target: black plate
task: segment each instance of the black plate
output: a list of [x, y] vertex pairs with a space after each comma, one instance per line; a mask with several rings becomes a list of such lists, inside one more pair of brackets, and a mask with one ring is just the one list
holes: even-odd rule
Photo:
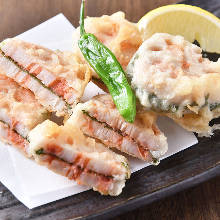
[[[0, 219], [54, 219], [86, 219], [101, 219], [114, 216], [126, 211], [130, 210], [162, 198], [202, 182], [218, 175], [220, 175], [220, 131], [217, 131], [212, 138], [199, 138], [199, 143], [195, 146], [179, 153], [162, 161], [160, 165], [155, 167], [147, 167], [133, 174], [131, 179], [127, 182], [122, 194], [118, 197], [101, 196], [97, 193], [90, 190], [58, 201], [30, 210], [21, 203], [1, 184], [0, 185], [0, 215]], [[199, 0], [195, 1], [191, 0], [187, 0], [182, 3], [198, 6], [210, 11], [220, 17], [220, 0]], [[220, 124], [220, 119], [214, 121]]]

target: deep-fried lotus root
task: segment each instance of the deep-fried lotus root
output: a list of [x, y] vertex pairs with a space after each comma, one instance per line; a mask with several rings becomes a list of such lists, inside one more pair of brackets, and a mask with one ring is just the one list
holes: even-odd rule
[[0, 75], [0, 136], [1, 140], [14, 146], [21, 150], [25, 155], [27, 152], [28, 143], [27, 138], [28, 134], [35, 126], [43, 121], [50, 116], [47, 110], [43, 106], [39, 104], [35, 98], [33, 93], [31, 91], [19, 86], [18, 84], [11, 79], [3, 75]]
[[156, 162], [160, 157], [166, 153], [167, 149], [167, 142], [166, 138], [163, 133], [159, 130], [156, 124], [156, 117], [154, 113], [137, 114], [134, 123], [129, 123], [125, 121], [116, 108], [110, 95], [100, 95], [82, 104], [80, 102], [75, 108], [73, 114], [67, 122], [74, 125], [79, 127], [84, 134], [88, 136], [96, 139], [102, 142], [107, 146], [112, 148], [116, 148], [121, 151], [138, 158], [150, 162]]
[[[125, 14], [122, 12], [117, 12], [110, 16], [104, 15], [100, 17], [87, 17], [85, 20], [85, 28], [86, 32], [94, 34], [98, 39], [101, 42], [109, 48], [113, 52], [120, 63], [125, 70], [130, 60], [141, 44], [142, 43], [142, 39], [137, 27], [136, 24], [132, 23], [125, 19]], [[82, 62], [86, 62], [83, 57], [78, 47], [78, 42], [80, 34], [79, 31], [79, 27], [73, 34], [75, 56], [82, 60]], [[93, 70], [93, 81], [99, 85], [102, 88], [103, 83], [99, 78], [97, 74]], [[87, 68], [90, 68], [89, 64]]]
[[86, 65], [78, 63], [77, 61], [71, 52], [67, 52], [53, 51], [43, 47], [14, 38], [4, 40], [0, 45], [0, 69], [1, 73], [15, 80], [20, 85], [31, 90], [34, 94], [37, 100], [51, 112], [55, 112], [59, 116], [63, 116], [71, 113], [71, 108], [75, 106], [79, 101], [90, 78], [91, 74]]
[[30, 153], [39, 164], [47, 166], [47, 167], [55, 172], [75, 181], [80, 184], [89, 186], [98, 191], [102, 194], [115, 196], [120, 194], [125, 184], [126, 179], [130, 177], [130, 170], [126, 158], [113, 152], [100, 143], [98, 143], [93, 139], [84, 136], [78, 128], [68, 123], [63, 126], [59, 126], [53, 122], [47, 120], [36, 127], [29, 133], [30, 147]]
[[182, 126], [188, 130], [203, 134], [211, 134], [213, 129], [209, 127], [209, 121], [220, 116], [220, 61], [214, 62], [202, 57], [202, 49], [199, 47], [185, 40], [180, 36], [174, 36], [162, 33], [157, 33], [143, 43], [131, 60], [126, 70], [132, 86], [135, 91], [141, 105], [148, 109], [155, 111], [168, 116], [173, 119]]

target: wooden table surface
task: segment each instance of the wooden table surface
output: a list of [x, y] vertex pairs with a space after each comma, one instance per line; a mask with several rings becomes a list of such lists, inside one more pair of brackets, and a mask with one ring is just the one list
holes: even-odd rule
[[[130, 212], [114, 218], [118, 220], [143, 219], [185, 219], [189, 220], [198, 219], [211, 220], [220, 219], [220, 176], [207, 182], [165, 199]], [[8, 37], [12, 37], [25, 31], [61, 12], [69, 19], [74, 26], [78, 26], [80, 0], [4, 0], [0, 0], [0, 41]], [[124, 11], [128, 20], [135, 22], [148, 11], [159, 6], [178, 2], [176, 0], [88, 0], [86, 10], [86, 15], [91, 16], [100, 16], [104, 14], [110, 14], [120, 10]]]

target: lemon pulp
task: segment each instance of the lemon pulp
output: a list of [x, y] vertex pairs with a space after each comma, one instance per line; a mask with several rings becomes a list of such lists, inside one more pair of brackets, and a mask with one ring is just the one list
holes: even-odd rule
[[138, 23], [138, 27], [142, 34], [144, 40], [150, 37], [155, 33], [168, 33], [174, 35], [181, 35], [187, 40], [191, 42], [195, 40], [199, 42], [201, 47], [206, 51], [211, 52], [220, 53], [220, 19], [211, 13], [198, 7], [188, 5], [180, 4], [170, 5], [161, 7], [153, 10], [148, 13], [143, 17], [142, 17]]

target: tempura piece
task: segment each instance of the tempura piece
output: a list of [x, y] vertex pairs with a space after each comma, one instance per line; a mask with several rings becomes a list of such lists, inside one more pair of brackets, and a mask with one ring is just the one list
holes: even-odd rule
[[31, 90], [34, 94], [37, 100], [51, 112], [56, 112], [59, 117], [71, 113], [71, 107], [78, 103], [90, 78], [90, 72], [85, 65], [78, 63], [72, 54], [73, 53], [67, 52], [53, 51], [40, 46], [25, 42], [15, 38], [4, 40], [0, 45], [0, 69], [1, 73], [13, 79], [22, 86]]
[[[142, 39], [137, 27], [136, 24], [132, 23], [125, 19], [125, 14], [122, 12], [117, 12], [110, 16], [104, 15], [100, 17], [87, 17], [85, 20], [85, 29], [87, 33], [91, 33], [95, 35], [98, 39], [101, 42], [111, 50], [114, 54], [124, 69], [126, 68], [130, 60], [141, 44], [142, 43]], [[78, 27], [74, 34], [74, 41], [73, 45], [74, 45], [75, 56], [82, 60], [82, 62], [86, 62], [83, 57], [78, 47], [78, 42], [80, 34], [79, 33], [79, 29]], [[102, 83], [97, 74], [93, 70], [93, 78], [94, 82], [103, 84]]]
[[130, 172], [126, 158], [111, 151], [100, 143], [95, 142], [95, 140], [84, 136], [80, 130], [69, 123], [59, 127], [58, 125], [48, 120], [33, 129], [29, 134], [30, 146], [30, 154], [33, 155], [35, 160], [39, 163], [46, 166], [55, 172], [69, 178], [71, 180], [76, 180], [77, 184], [87, 185], [98, 191], [102, 194], [115, 196], [120, 194], [125, 184], [126, 179], [130, 177]]
[[37, 102], [32, 92], [20, 86], [15, 82], [9, 78], [8, 78], [0, 74], [0, 135], [0, 139], [20, 149], [26, 154], [26, 148], [28, 145], [27, 136], [31, 129], [32, 129], [38, 124], [45, 120], [49, 115], [46, 109]]
[[143, 43], [131, 60], [127, 69], [127, 73], [130, 78], [132, 86], [141, 104], [146, 108], [161, 113], [170, 117], [182, 126], [188, 130], [203, 134], [211, 134], [213, 129], [209, 127], [209, 121], [220, 116], [220, 60], [217, 62], [212, 62], [206, 58], [202, 58], [202, 50], [197, 46], [186, 41], [180, 36], [174, 36], [163, 33], [157, 33]]
[[90, 137], [92, 137], [100, 141], [109, 147], [116, 148], [121, 151], [138, 158], [146, 161], [156, 163], [160, 157], [166, 153], [167, 149], [167, 142], [166, 138], [163, 133], [159, 130], [155, 122], [156, 121], [156, 117], [154, 113], [137, 114], [134, 123], [129, 123], [125, 121], [116, 108], [110, 95], [99, 95], [85, 103], [81, 104], [79, 103], [75, 108], [71, 117], [66, 123], [74, 124], [74, 125], [79, 127], [84, 134]]

